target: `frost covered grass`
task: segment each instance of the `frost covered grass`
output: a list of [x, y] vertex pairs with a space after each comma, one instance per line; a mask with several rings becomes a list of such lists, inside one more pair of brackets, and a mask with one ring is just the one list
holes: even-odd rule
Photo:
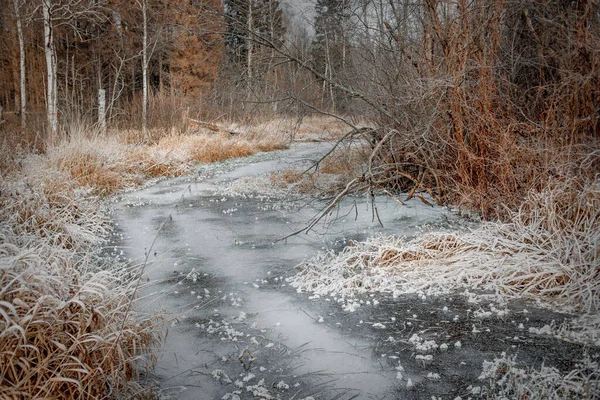
[[[406, 294], [418, 294], [423, 301], [427, 296], [462, 293], [477, 301], [485, 297], [503, 303], [510, 299], [528, 299], [548, 308], [573, 313], [573, 318], [558, 324], [553, 321], [547, 325], [529, 328], [529, 335], [539, 335], [572, 342], [588, 349], [590, 356], [570, 365], [557, 362], [550, 353], [544, 356], [550, 365], [538, 363], [524, 367], [523, 360], [517, 360], [517, 356], [493, 355], [484, 363], [479, 386], [472, 385], [464, 398], [509, 399], [595, 399], [600, 397], [600, 378], [597, 349], [600, 344], [600, 252], [600, 183], [575, 180], [549, 185], [543, 192], [531, 192], [508, 222], [482, 222], [478, 227], [465, 231], [440, 231], [423, 233], [411, 239], [389, 236], [374, 237], [362, 242], [354, 242], [340, 253], [330, 252], [318, 256], [298, 266], [299, 272], [287, 281], [301, 292], [312, 292], [314, 297], [331, 297], [341, 303], [345, 311], [355, 311], [362, 303], [358, 295], [379, 292], [391, 294], [396, 297]], [[448, 351], [448, 343], [439, 344], [427, 338], [414, 335], [407, 340], [416, 353], [426, 353], [439, 348], [440, 353]], [[505, 313], [491, 305], [491, 312], [474, 311], [472, 317], [479, 318], [494, 314], [499, 317]], [[417, 354], [413, 357], [425, 366], [432, 362], [432, 354]], [[484, 330], [482, 326], [473, 325], [472, 336]], [[410, 390], [415, 384], [407, 378], [406, 389]], [[406, 379], [399, 369], [396, 379]], [[462, 345], [459, 340], [453, 346], [459, 350]], [[386, 328], [380, 322], [372, 328]], [[426, 379], [433, 380], [434, 375], [427, 374]], [[458, 322], [458, 314], [452, 321]]]
[[530, 327], [529, 332], [539, 335], [557, 338], [558, 339], [575, 343], [580, 343], [586, 345], [600, 347], [600, 314], [584, 314], [576, 318], [559, 324], [554, 321], [539, 328]]
[[276, 181], [266, 174], [256, 176], [237, 179], [218, 188], [217, 193], [220, 195], [232, 196], [237, 197], [252, 196], [256, 195], [266, 197], [284, 197], [293, 193], [293, 183], [286, 184], [279, 180]]
[[114, 398], [125, 393], [139, 394], [142, 388], [133, 381], [139, 374], [145, 363], [151, 364], [154, 349], [160, 338], [157, 316], [138, 314], [131, 305], [135, 297], [137, 280], [132, 278], [138, 275], [126, 270], [111, 268], [101, 271], [85, 270], [86, 259], [75, 261], [71, 251], [60, 251], [44, 245], [22, 251], [8, 242], [0, 245], [0, 280], [2, 287], [0, 294], [0, 374], [2, 378], [0, 386], [0, 398]]
[[287, 147], [283, 139], [275, 140], [270, 136], [263, 138], [239, 137], [226, 134], [199, 133], [192, 135], [178, 135], [166, 136], [153, 144], [127, 144], [116, 138], [75, 139], [49, 148], [47, 154], [50, 167], [69, 174], [81, 186], [90, 188], [95, 194], [110, 195], [121, 189], [138, 185], [148, 179], [167, 176], [179, 176], [190, 172], [193, 165], [202, 162], [213, 162], [250, 155], [260, 151], [270, 151]]
[[289, 281], [299, 290], [324, 295], [333, 293], [346, 297], [368, 292], [441, 294], [464, 288], [492, 291], [508, 298], [531, 298], [543, 304], [586, 313], [596, 313], [600, 308], [600, 256], [598, 252], [600, 240], [600, 188], [597, 183], [585, 184], [573, 180], [561, 186], [557, 184], [540, 193], [531, 193], [508, 223], [483, 222], [477, 229], [465, 232], [442, 232], [428, 233], [411, 240], [398, 237], [376, 237], [360, 243], [355, 243], [337, 255], [332, 252], [317, 257], [303, 264], [299, 273]]
[[24, 160], [18, 176], [2, 180], [0, 191], [0, 321], [0, 394], [1, 398], [110, 398], [122, 393], [138, 393], [141, 389], [133, 380], [144, 365], [139, 360], [153, 361], [152, 352], [160, 338], [160, 316], [139, 314], [134, 307], [138, 270], [118, 265], [98, 265], [97, 259], [101, 238], [108, 233], [107, 217], [101, 210], [98, 198], [93, 197], [66, 173], [47, 167], [43, 156], [31, 156]]
[[370, 148], [363, 146], [354, 146], [343, 148], [337, 148], [329, 154], [328, 154], [311, 170], [306, 172], [294, 169], [290, 169], [273, 173], [269, 177], [273, 187], [284, 188], [290, 192], [295, 194], [330, 195], [336, 194], [343, 190], [347, 183], [356, 177], [363, 174], [368, 158], [370, 152]]
[[361, 157], [358, 150], [351, 155], [344, 156], [339, 152], [335, 152], [322, 160], [317, 170], [308, 172], [303, 169], [292, 168], [279, 171], [250, 177], [246, 177], [229, 182], [217, 192], [220, 194], [233, 196], [256, 195], [278, 197], [301, 196], [309, 195], [314, 196], [329, 196], [336, 193], [344, 187], [351, 176], [360, 175]]
[[588, 356], [578, 363], [575, 368], [567, 373], [562, 373], [554, 367], [542, 366], [538, 369], [532, 368], [522, 368], [517, 364], [516, 356], [508, 356], [503, 353], [500, 357], [493, 360], [484, 362], [482, 374], [478, 378], [485, 383], [483, 388], [478, 387], [472, 388], [472, 394], [482, 394], [488, 399], [546, 399], [551, 400], [584, 399], [597, 399], [600, 395], [600, 370], [598, 360], [594, 360]]

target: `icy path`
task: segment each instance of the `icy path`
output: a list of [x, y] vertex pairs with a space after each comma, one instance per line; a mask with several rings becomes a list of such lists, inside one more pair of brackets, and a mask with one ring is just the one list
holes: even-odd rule
[[[323, 144], [304, 144], [287, 151], [261, 155], [200, 168], [196, 177], [168, 180], [146, 189], [124, 195], [116, 207], [114, 217], [123, 238], [124, 256], [141, 261], [146, 251], [150, 251], [150, 263], [145, 272], [151, 284], [146, 289], [146, 307], [156, 308], [163, 307], [180, 316], [180, 322], [171, 327], [156, 370], [164, 398], [171, 396], [178, 399], [219, 398], [237, 390], [243, 393], [240, 398], [248, 398], [251, 386], [259, 396], [264, 387], [264, 396], [303, 398], [309, 396], [330, 397], [342, 393], [342, 399], [358, 394], [362, 398], [393, 398], [396, 374], [384, 367], [372, 355], [373, 344], [355, 335], [343, 334], [344, 321], [337, 322], [337, 330], [322, 323], [328, 316], [319, 308], [284, 284], [283, 277], [291, 275], [298, 263], [324, 249], [343, 246], [351, 238], [363, 238], [382, 231], [412, 234], [420, 224], [441, 220], [442, 209], [432, 209], [418, 202], [402, 207], [387, 198], [378, 199], [378, 212], [386, 228], [373, 221], [369, 201], [365, 198], [351, 198], [339, 211], [350, 215], [339, 217], [336, 224], [319, 234], [301, 235], [273, 244], [276, 240], [302, 227], [325, 203], [315, 202], [310, 206], [261, 195], [251, 196], [222, 195], [223, 188], [232, 180], [294, 167], [303, 167], [325, 149]], [[244, 365], [238, 359], [243, 352]]]

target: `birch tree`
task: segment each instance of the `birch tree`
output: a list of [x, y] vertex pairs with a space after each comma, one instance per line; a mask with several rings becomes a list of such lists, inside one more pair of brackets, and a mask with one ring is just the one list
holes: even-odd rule
[[26, 122], [27, 101], [26, 90], [26, 78], [25, 55], [24, 35], [20, 10], [22, 3], [18, 0], [13, 0], [14, 10], [17, 29], [17, 33], [19, 45], [19, 57], [20, 79], [19, 78], [20, 86], [20, 117], [21, 125], [24, 129]]
[[75, 31], [77, 35], [84, 36], [90, 28], [85, 26], [84, 22], [93, 23], [97, 21], [102, 21], [107, 19], [105, 14], [107, 10], [105, 6], [105, 1], [84, 2], [80, 0], [41, 0], [42, 18], [44, 37], [44, 52], [46, 68], [46, 109], [48, 128], [50, 135], [55, 136], [58, 132], [58, 106], [57, 63], [55, 29], [59, 26]]
[[142, 0], [141, 4], [143, 20], [143, 32], [142, 55], [142, 129], [142, 133], [144, 137], [147, 135], [147, 118], [148, 96], [148, 25], [148, 5], [147, 0]]
[[44, 49], [46, 64], [46, 78], [47, 82], [46, 97], [46, 104], [48, 128], [51, 135], [56, 136], [58, 129], [57, 106], [57, 76], [56, 55], [54, 43], [52, 13], [52, 0], [43, 0], [42, 6], [44, 33]]

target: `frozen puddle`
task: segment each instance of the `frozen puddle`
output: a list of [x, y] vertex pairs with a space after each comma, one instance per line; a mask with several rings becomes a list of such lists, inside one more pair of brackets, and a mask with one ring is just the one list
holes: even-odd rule
[[[559, 318], [550, 314], [523, 313], [524, 306], [515, 306], [511, 314], [475, 316], [477, 310], [494, 310], [498, 303], [471, 305], [463, 295], [428, 300], [409, 296], [393, 299], [389, 296], [366, 296], [355, 312], [344, 311], [338, 298], [298, 294], [284, 279], [296, 273], [294, 266], [326, 249], [341, 249], [352, 239], [364, 239], [379, 232], [413, 235], [425, 224], [443, 226], [454, 218], [440, 208], [431, 208], [416, 200], [402, 206], [388, 198], [378, 198], [377, 209], [384, 226], [373, 220], [370, 199], [363, 197], [348, 198], [314, 233], [294, 236], [283, 242], [273, 242], [305, 226], [326, 202], [285, 200], [267, 195], [228, 190], [228, 184], [234, 180], [305, 165], [326, 149], [324, 144], [302, 144], [292, 149], [201, 167], [195, 176], [164, 181], [145, 189], [123, 195], [115, 205], [114, 219], [119, 228], [113, 242], [117, 255], [142, 263], [147, 253], [150, 260], [145, 270], [144, 310], [165, 308], [178, 318], [171, 326], [152, 378], [160, 385], [161, 399], [348, 399], [443, 398], [477, 398], [477, 381], [483, 362], [528, 342], [544, 343], [538, 353], [558, 344], [549, 338], [542, 341], [526, 330], [541, 318]], [[544, 358], [532, 354], [527, 361], [534, 364]], [[567, 358], [579, 348], [563, 347]], [[496, 335], [497, 341], [490, 342], [490, 335]]]

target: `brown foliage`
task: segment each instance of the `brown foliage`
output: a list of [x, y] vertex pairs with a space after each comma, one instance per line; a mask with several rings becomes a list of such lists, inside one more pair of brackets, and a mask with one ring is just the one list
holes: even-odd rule
[[[417, 189], [426, 189], [440, 200], [479, 210], [485, 218], [505, 217], [507, 209], [516, 209], [530, 189], [540, 190], [553, 180], [565, 180], [572, 176], [586, 176], [591, 180], [600, 172], [597, 155], [600, 136], [600, 22], [597, 2], [581, 2], [529, 1], [523, 2], [480, 0], [472, 2], [427, 0], [424, 5], [425, 20], [422, 45], [410, 58], [414, 63], [403, 72], [414, 79], [398, 89], [413, 95], [405, 107], [391, 108], [380, 120], [384, 133], [396, 129], [382, 144], [373, 170], [375, 183], [393, 186], [406, 179]], [[398, 122], [409, 120], [410, 125]]]
[[[53, 3], [56, 11], [54, 32], [56, 51], [60, 123], [68, 122], [73, 116], [92, 115], [96, 119], [98, 89], [106, 89], [108, 123], [127, 127], [137, 108], [142, 88], [142, 72], [140, 54], [142, 43], [142, 21], [141, 8], [139, 2], [124, 0], [113, 0], [105, 2], [62, 1]], [[223, 32], [219, 0], [186, 1], [180, 0], [158, 0], [150, 2], [149, 16], [151, 52], [148, 68], [151, 92], [168, 93], [195, 97], [193, 101], [188, 98], [188, 106], [199, 99], [216, 77], [223, 50], [223, 43], [219, 32]], [[39, 2], [19, 1], [24, 33], [27, 106], [28, 110], [26, 116], [28, 121], [42, 120], [45, 107], [46, 80], [41, 78], [45, 73], [44, 49]], [[12, 0], [0, 1], [0, 24], [4, 33], [0, 37], [0, 103], [11, 116], [19, 112], [19, 78], [20, 70], [17, 31]], [[162, 126], [173, 120], [157, 117], [148, 126]], [[43, 124], [29, 124], [27, 128], [43, 134]], [[95, 8], [93, 12], [82, 12], [93, 4]], [[156, 114], [161, 109], [157, 107], [152, 111]], [[7, 128], [0, 125], [0, 132]]]
[[[0, 326], [0, 370], [3, 380], [0, 390], [0, 396], [4, 398], [53, 398], [60, 394], [60, 398], [68, 399], [87, 398], [106, 398], [111, 392], [115, 394], [122, 391], [126, 382], [139, 374], [136, 362], [140, 357], [140, 351], [149, 352], [157, 339], [151, 319], [140, 319], [132, 312], [129, 316], [127, 305], [131, 300], [126, 293], [118, 294], [110, 293], [115, 282], [110, 282], [100, 276], [84, 277], [76, 273], [56, 275], [52, 264], [46, 266], [44, 261], [35, 254], [9, 255], [3, 254], [0, 260], [0, 281], [3, 289], [0, 295], [0, 310], [3, 316]], [[66, 285], [61, 279], [67, 279]]]

